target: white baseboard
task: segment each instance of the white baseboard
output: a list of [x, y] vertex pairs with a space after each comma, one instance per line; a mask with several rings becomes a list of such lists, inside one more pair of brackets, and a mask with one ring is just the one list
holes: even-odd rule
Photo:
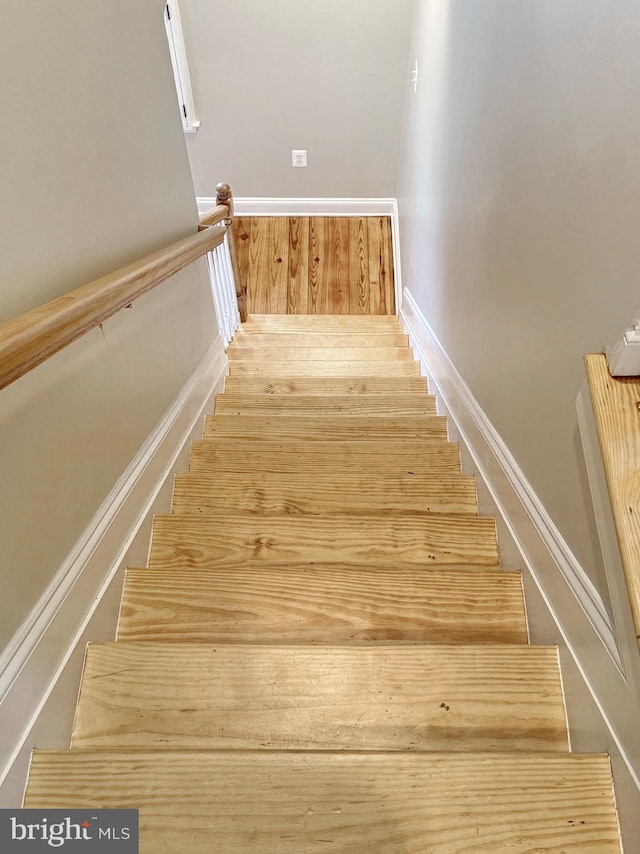
[[185, 466], [191, 438], [201, 434], [203, 415], [214, 394], [221, 390], [228, 362], [221, 341], [218, 337], [92, 519], [51, 584], [0, 659], [0, 807], [19, 807], [32, 747], [67, 747], [86, 642], [114, 638], [124, 569], [128, 565], [145, 565], [149, 546], [152, 514], [168, 511], [171, 497], [172, 473]]
[[618, 630], [601, 597], [567, 545], [513, 457], [437, 339], [410, 292], [404, 288], [400, 316], [433, 393], [437, 394], [439, 411], [447, 415], [455, 438], [460, 440], [466, 471], [477, 475], [482, 510], [497, 517], [501, 556], [506, 569], [522, 569], [531, 639], [536, 643], [557, 643], [560, 652], [573, 747], [581, 751], [609, 751], [613, 761], [618, 803], [627, 840], [640, 831], [640, 741], [638, 737], [638, 680], [636, 671], [624, 666], [618, 645]]
[[[391, 217], [396, 308], [396, 314], [400, 305], [402, 291], [402, 277], [400, 260], [399, 227], [397, 199], [393, 198], [268, 198], [234, 197], [234, 209], [237, 216], [378, 216], [382, 215]], [[197, 202], [199, 215], [216, 206], [216, 197], [198, 197]]]
[[[360, 216], [393, 215], [396, 208], [396, 200], [392, 198], [302, 198], [234, 197], [234, 207], [236, 215], [245, 216]], [[216, 206], [216, 197], [198, 197], [197, 201], [199, 214]]]

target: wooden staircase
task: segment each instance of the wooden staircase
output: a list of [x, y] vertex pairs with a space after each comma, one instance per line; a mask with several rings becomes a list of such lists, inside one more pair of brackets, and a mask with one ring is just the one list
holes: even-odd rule
[[500, 568], [494, 520], [479, 516], [473, 479], [460, 473], [458, 446], [451, 442], [395, 317], [252, 316], [229, 346], [230, 374], [201, 440], [193, 445], [189, 474], [176, 477], [172, 515], [155, 519], [148, 567], [127, 571], [117, 641], [88, 647], [70, 751], [35, 751], [25, 799], [25, 807], [140, 807], [141, 851], [299, 854], [306, 852], [464, 854], [512, 852], [620, 852], [608, 756], [570, 754], [556, 648], [529, 646], [520, 575]]

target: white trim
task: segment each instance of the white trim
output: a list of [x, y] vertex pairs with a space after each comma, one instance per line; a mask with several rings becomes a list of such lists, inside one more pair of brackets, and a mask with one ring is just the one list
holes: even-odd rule
[[[484, 442], [507, 477], [515, 493], [531, 519], [547, 550], [589, 618], [612, 658], [621, 666], [621, 661], [611, 617], [600, 595], [555, 525], [513, 456], [475, 399], [422, 314], [409, 291], [404, 290], [402, 316], [412, 327], [416, 348], [423, 359], [431, 366], [436, 362], [446, 374], [449, 397], [453, 391], [460, 406], [464, 408], [467, 417], [479, 432]], [[465, 442], [469, 438], [463, 424], [454, 414], [454, 418]], [[433, 376], [434, 380], [441, 391], [439, 377]], [[481, 461], [475, 460], [478, 467], [483, 468]]]
[[164, 17], [165, 26], [171, 59], [178, 101], [183, 128], [186, 133], [196, 133], [201, 123], [197, 117], [190, 76], [180, 10], [178, 0], [165, 0]]
[[[457, 431], [472, 469], [479, 479], [478, 487], [486, 490], [501, 533], [499, 537], [503, 564], [522, 570], [527, 596], [527, 609], [534, 642], [549, 642], [548, 635], [540, 639], [537, 627], [551, 624], [574, 673], [579, 673], [592, 707], [598, 710], [598, 726], [592, 729], [600, 742], [593, 749], [609, 749], [627, 769], [627, 778], [636, 788], [640, 771], [640, 746], [637, 736], [637, 704], [640, 664], [636, 655], [634, 667], [623, 667], [614, 623], [597, 591], [560, 534], [512, 455], [463, 380], [435, 335], [410, 292], [404, 287], [400, 316], [433, 391], [438, 394], [440, 411], [447, 413], [453, 431]], [[571, 716], [579, 721], [582, 710], [573, 708]], [[510, 545], [513, 552], [504, 560]]]
[[[395, 198], [302, 198], [234, 197], [234, 210], [237, 215], [248, 216], [373, 216], [380, 215], [397, 216], [397, 207]], [[216, 206], [216, 197], [197, 197], [198, 213], [202, 213]]]
[[393, 210], [391, 214], [392, 245], [393, 253], [394, 285], [396, 312], [399, 316], [403, 290], [401, 262], [399, 216], [397, 199], [392, 199], [393, 205]]
[[[15, 773], [13, 766], [17, 758], [24, 755], [31, 733], [61, 674], [81, 643], [86, 628], [103, 604], [103, 599], [123, 561], [130, 553], [137, 534], [149, 516], [161, 489], [175, 469], [176, 461], [195, 430], [199, 430], [202, 416], [213, 395], [222, 385], [228, 365], [221, 338], [217, 338], [90, 522], [48, 588], [3, 653], [0, 662], [0, 711], [3, 722], [0, 732], [0, 803], [7, 800], [2, 786], [8, 776]], [[108, 631], [115, 632], [117, 608]], [[75, 697], [67, 697], [67, 702], [74, 702]], [[144, 536], [148, 546], [148, 531]]]

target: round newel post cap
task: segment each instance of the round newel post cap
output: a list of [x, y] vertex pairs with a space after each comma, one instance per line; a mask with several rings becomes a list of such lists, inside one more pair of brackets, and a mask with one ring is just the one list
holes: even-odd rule
[[218, 203], [223, 203], [228, 202], [232, 195], [231, 189], [229, 183], [221, 182], [216, 185], [216, 189], [217, 199]]

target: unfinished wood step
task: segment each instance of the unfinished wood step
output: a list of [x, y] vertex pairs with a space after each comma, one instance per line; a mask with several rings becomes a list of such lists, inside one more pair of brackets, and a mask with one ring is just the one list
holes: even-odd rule
[[409, 347], [409, 341], [408, 336], [399, 332], [325, 332], [319, 332], [307, 331], [302, 333], [293, 331], [267, 332], [247, 332], [243, 324], [236, 330], [233, 340], [233, 345], [267, 348], [275, 346], [289, 346], [296, 347], [300, 346], [313, 347], [335, 348], [356, 346], [361, 347]]
[[222, 568], [214, 571], [189, 569], [161, 570], [127, 569], [116, 639], [124, 641], [181, 641], [217, 643], [235, 641], [255, 643], [346, 643], [362, 641], [417, 641], [437, 643], [527, 643], [528, 639], [520, 573], [489, 569], [461, 571], [457, 569], [352, 569], [346, 573], [339, 570], [313, 568], [260, 570]]
[[278, 517], [174, 515], [154, 517], [149, 566], [157, 568], [214, 568], [239, 566], [271, 568], [339, 565], [347, 567], [390, 566], [418, 567], [468, 563], [484, 566], [498, 566], [495, 520], [486, 517], [434, 515], [427, 517], [343, 517], [286, 516]]
[[235, 375], [225, 377], [224, 391], [229, 393], [269, 395], [273, 397], [303, 395], [356, 395], [395, 394], [400, 395], [427, 392], [427, 381], [425, 377], [378, 377], [370, 376], [357, 378], [349, 377], [306, 377], [294, 376], [283, 378], [268, 378], [245, 375]]
[[376, 361], [403, 362], [414, 362], [413, 351], [407, 346], [396, 347], [382, 346], [376, 347], [373, 352], [370, 347], [359, 347], [355, 346], [336, 348], [324, 346], [317, 347], [305, 346], [302, 341], [298, 346], [290, 346], [278, 345], [267, 347], [254, 347], [243, 342], [242, 344], [231, 343], [227, 349], [228, 358], [235, 361], [300, 362], [313, 362], [334, 361], [338, 362], [369, 361], [374, 357]]
[[307, 470], [297, 472], [281, 473], [248, 472], [240, 479], [236, 472], [219, 471], [213, 476], [191, 473], [176, 476], [174, 483], [172, 513], [291, 515], [426, 515], [432, 513], [477, 513], [477, 499], [474, 477], [439, 472], [438, 477], [406, 474], [402, 477], [375, 476], [344, 471], [340, 473], [318, 470], [311, 480]]
[[311, 416], [315, 419], [333, 416], [393, 416], [400, 417], [436, 414], [435, 398], [425, 393], [411, 394], [361, 395], [306, 395], [240, 394], [227, 391], [215, 398], [215, 413], [232, 415]]
[[346, 471], [390, 477], [427, 475], [436, 471], [452, 473], [460, 473], [459, 447], [457, 443], [413, 440], [409, 443], [371, 440], [352, 442], [334, 442], [310, 441], [304, 442], [277, 441], [263, 442], [258, 446], [241, 438], [234, 439], [216, 438], [192, 443], [189, 468], [191, 472], [210, 473], [224, 469], [241, 474], [257, 471], [273, 472], [305, 471], [311, 479], [320, 471], [340, 473]]
[[410, 360], [381, 360], [371, 361], [370, 357], [360, 360], [341, 361], [335, 360], [307, 361], [289, 360], [291, 361], [257, 360], [229, 360], [229, 374], [233, 376], [237, 374], [254, 375], [266, 377], [319, 376], [363, 377], [372, 375], [384, 377], [419, 376], [421, 368], [417, 362]]
[[375, 750], [566, 751], [568, 747], [564, 708], [556, 648], [510, 645], [349, 644], [341, 646], [114, 642], [88, 645], [70, 746], [80, 749], [134, 747], [213, 749]]
[[242, 438], [250, 442], [289, 441], [319, 441], [328, 442], [357, 441], [390, 441], [394, 443], [412, 440], [443, 442], [447, 440], [446, 417], [437, 415], [397, 416], [339, 415], [335, 416], [257, 415], [226, 414], [222, 413], [207, 417], [205, 424], [204, 439], [229, 438]]
[[609, 760], [606, 755], [577, 754], [347, 753], [141, 751], [130, 749], [123, 751], [35, 751], [24, 803], [25, 808], [140, 808], [141, 854], [210, 854], [217, 851], [226, 854], [318, 854], [329, 851], [353, 854], [481, 854], [564, 854], [621, 854]]
[[304, 315], [252, 314], [242, 326], [243, 333], [264, 332], [297, 332], [360, 333], [369, 334], [373, 332], [402, 332], [398, 317], [394, 315]]

